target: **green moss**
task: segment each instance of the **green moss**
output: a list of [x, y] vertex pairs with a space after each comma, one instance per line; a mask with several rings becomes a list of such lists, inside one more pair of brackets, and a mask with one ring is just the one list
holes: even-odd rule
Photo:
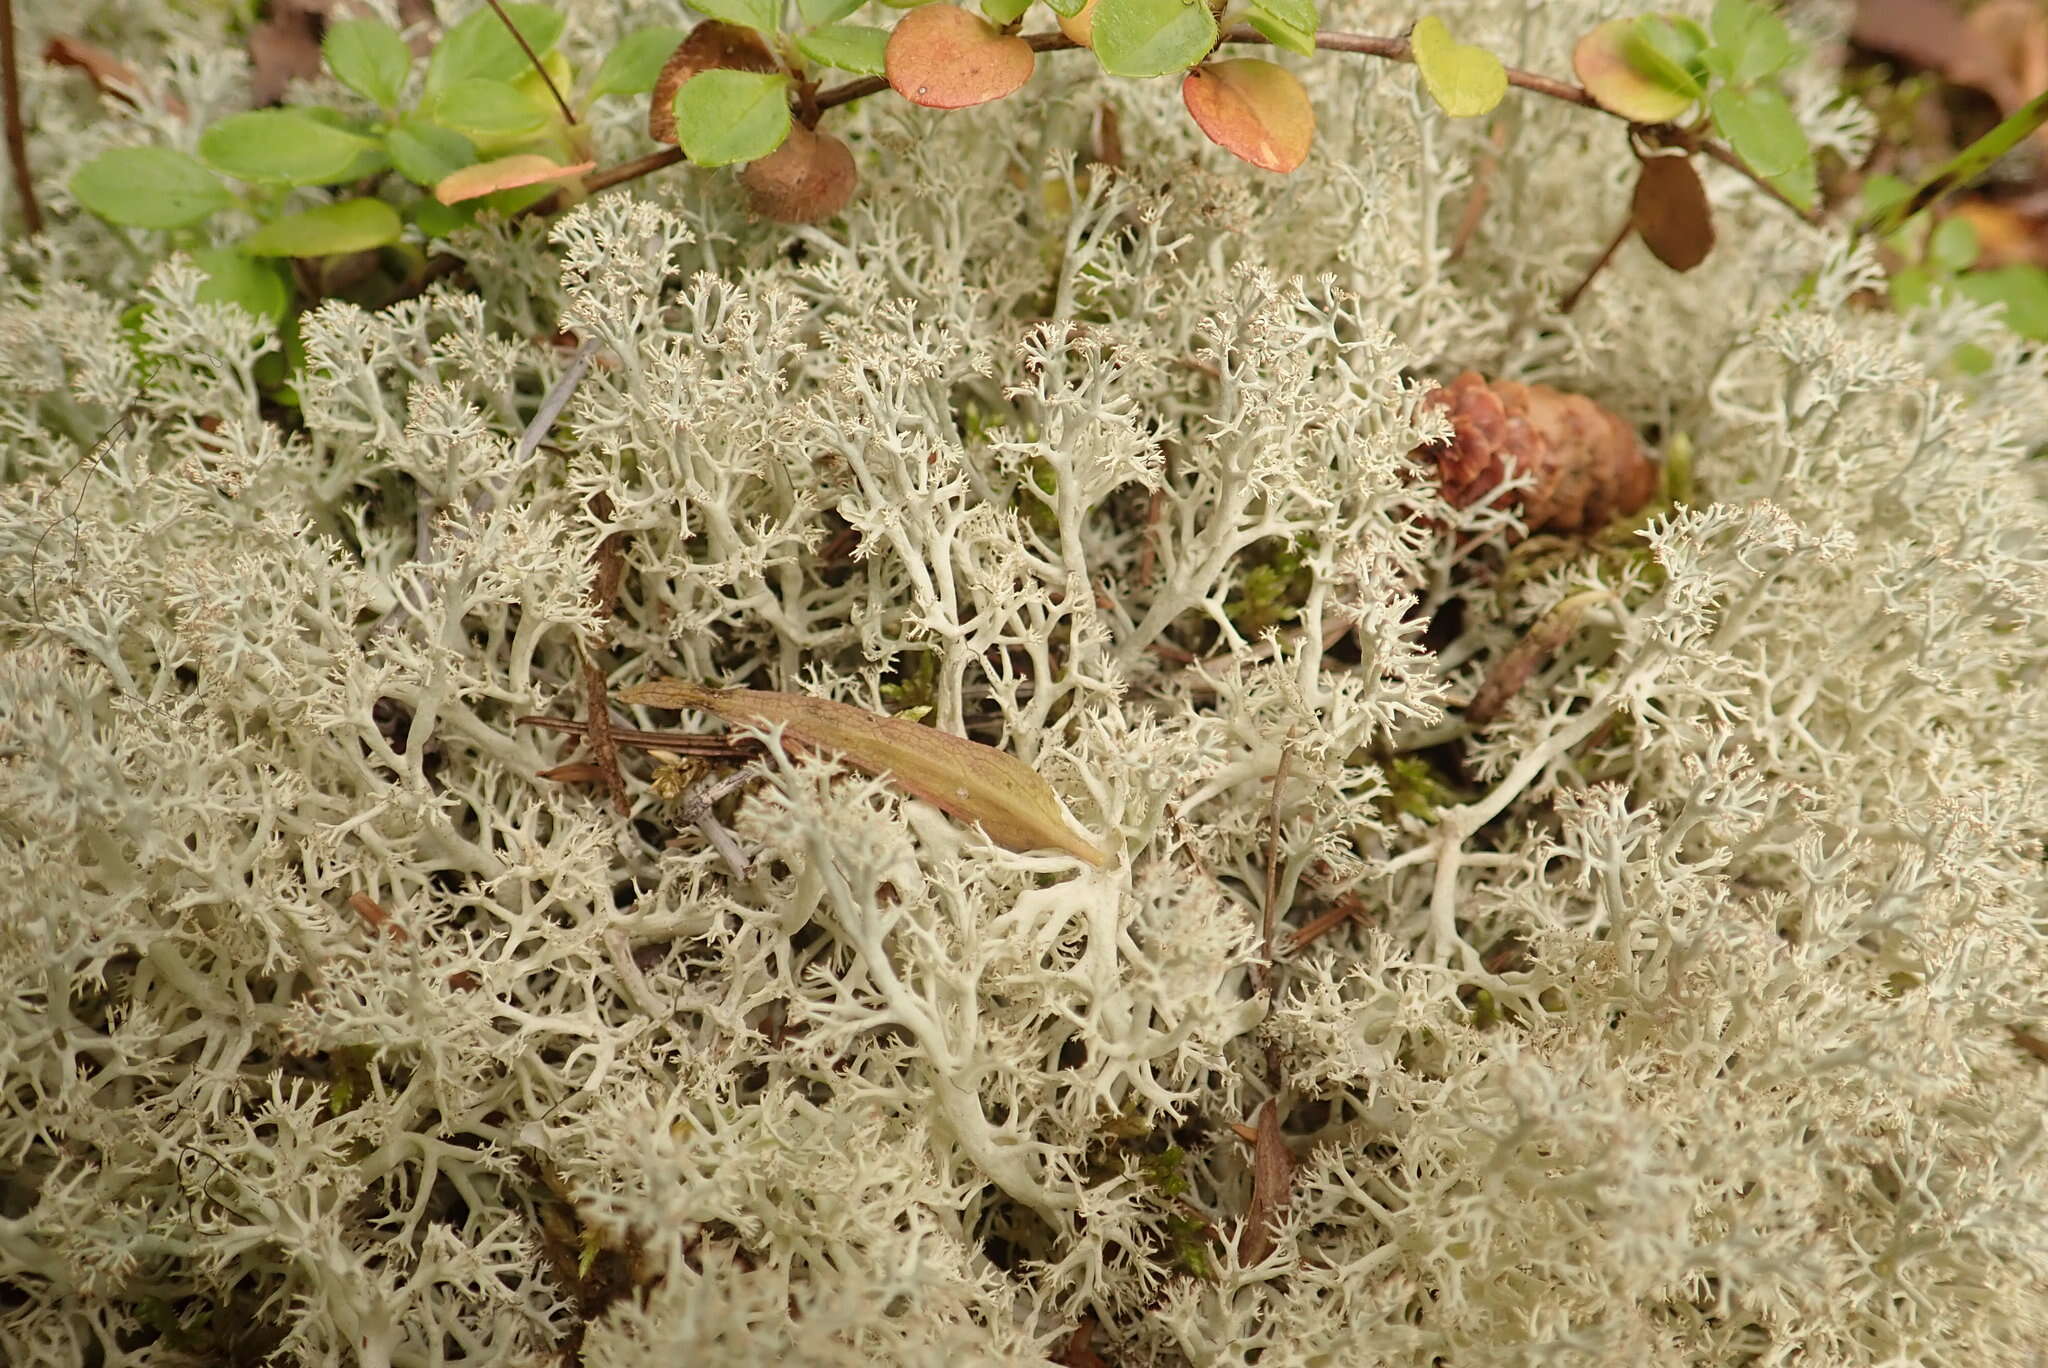
[[1315, 579], [1304, 557], [1318, 548], [1315, 538], [1306, 535], [1293, 539], [1265, 538], [1242, 553], [1243, 568], [1235, 592], [1225, 601], [1225, 614], [1245, 637], [1255, 637], [1273, 627], [1295, 621], [1306, 602]]

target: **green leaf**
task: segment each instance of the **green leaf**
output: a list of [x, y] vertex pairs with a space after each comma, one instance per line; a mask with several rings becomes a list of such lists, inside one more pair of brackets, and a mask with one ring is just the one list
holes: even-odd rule
[[1314, 34], [1289, 27], [1274, 20], [1261, 12], [1255, 10], [1247, 16], [1251, 26], [1275, 46], [1305, 56], [1313, 56], [1316, 50]]
[[116, 148], [99, 154], [75, 173], [68, 188], [83, 208], [110, 222], [131, 227], [166, 229], [189, 226], [236, 202], [233, 194], [214, 172], [189, 155], [165, 147]]
[[207, 128], [198, 141], [200, 154], [213, 168], [247, 182], [276, 185], [320, 185], [350, 179], [367, 149], [376, 146], [370, 139], [332, 126], [302, 109], [264, 109], [233, 115]]
[[[1047, 5], [1056, 15], [1066, 18], [1071, 18], [1080, 13], [1086, 6], [1088, 0], [1046, 0]], [[882, 0], [887, 4], [889, 0]]]
[[2048, 269], [2032, 265], [2012, 265], [1991, 270], [1970, 272], [1957, 278], [1954, 285], [1966, 296], [1979, 302], [2004, 305], [2004, 322], [2012, 331], [2035, 341], [2048, 341]]
[[470, 140], [459, 133], [416, 116], [406, 116], [386, 134], [385, 144], [393, 165], [406, 179], [425, 188], [432, 188], [448, 175], [478, 161], [477, 151]]
[[1933, 273], [1921, 266], [1903, 267], [1892, 274], [1888, 282], [1888, 291], [1894, 309], [1901, 314], [1913, 312], [1931, 301], [1934, 288]]
[[757, 160], [775, 150], [787, 136], [791, 125], [786, 76], [716, 69], [699, 73], [679, 86], [673, 104], [679, 143], [688, 159], [699, 166], [712, 167]]
[[478, 202], [483, 209], [509, 219], [552, 195], [557, 187], [550, 184], [540, 184], [497, 191]]
[[280, 219], [264, 227], [240, 245], [242, 251], [251, 255], [305, 257], [333, 255], [373, 249], [396, 241], [402, 232], [402, 221], [392, 206], [376, 198], [358, 198], [320, 207]]
[[1953, 350], [1948, 359], [1957, 370], [1967, 375], [1980, 375], [1989, 370], [1995, 359], [1990, 352], [1974, 343], [1963, 343]]
[[804, 25], [812, 27], [836, 23], [852, 14], [860, 8], [864, 0], [798, 0], [798, 10]]
[[1709, 23], [1715, 44], [1721, 51], [1727, 79], [1738, 84], [1749, 84], [1794, 63], [1800, 51], [1782, 20], [1774, 11], [1752, 0], [1717, 0]]
[[1922, 181], [1910, 195], [1865, 218], [1858, 226], [1859, 230], [1883, 237], [1893, 231], [1907, 218], [1978, 178], [1993, 164], [2048, 121], [2048, 90], [2041, 92]]
[[[437, 43], [428, 63], [424, 87], [429, 95], [468, 78], [508, 81], [533, 66], [509, 31], [490, 8], [481, 6], [447, 31]], [[544, 5], [512, 2], [503, 8], [536, 54], [544, 57], [558, 41], [565, 23], [563, 13]]]
[[340, 110], [322, 106], [299, 106], [295, 111], [330, 127], [364, 140], [365, 145], [351, 164], [333, 178], [332, 183], [346, 183], [378, 174], [387, 169], [390, 164], [381, 139], [366, 123]]
[[1938, 271], [1951, 274], [1965, 270], [1975, 263], [1979, 252], [1979, 244], [1975, 228], [1966, 218], [1952, 217], [1941, 221], [1930, 235], [1926, 261]]
[[1458, 43], [1440, 18], [1430, 14], [1416, 21], [1411, 38], [1411, 50], [1428, 92], [1445, 112], [1454, 117], [1476, 117], [1492, 111], [1506, 95], [1507, 80], [1504, 66], [1496, 56], [1475, 45]]
[[1251, 8], [1254, 15], [1261, 15], [1278, 24], [1293, 30], [1313, 35], [1319, 29], [1320, 19], [1315, 0], [1252, 0]]
[[1712, 92], [1707, 103], [1716, 129], [1748, 167], [1804, 211], [1815, 203], [1818, 191], [1817, 176], [1810, 147], [1787, 100], [1775, 91], [1754, 87], [1723, 87]]
[[236, 304], [258, 319], [280, 320], [290, 305], [291, 292], [275, 264], [255, 260], [244, 253], [230, 248], [210, 248], [193, 253], [193, 260], [208, 276], [195, 295], [200, 302], [223, 302]]
[[782, 7], [781, 0], [690, 0], [690, 7], [709, 18], [751, 29], [764, 34], [779, 32]]
[[445, 238], [455, 231], [473, 223], [477, 206], [469, 203], [452, 206], [445, 205], [430, 197], [424, 197], [407, 206], [405, 216], [429, 241]]
[[1665, 16], [1651, 15], [1640, 19], [1625, 33], [1624, 48], [1631, 66], [1662, 88], [1695, 102], [1704, 93], [1697, 69], [1706, 46], [1705, 33], [1689, 21], [1677, 22]]
[[586, 102], [607, 95], [641, 94], [651, 90], [662, 67], [687, 35], [679, 28], [658, 27], [639, 31], [622, 40], [607, 56], [599, 68], [585, 97]]
[[1909, 197], [1912, 187], [1900, 177], [1886, 173], [1879, 173], [1866, 180], [1861, 192], [1866, 214], [1874, 216], [1880, 214]]
[[981, 7], [984, 15], [993, 23], [999, 26], [1008, 26], [1021, 17], [1036, 0], [981, 0]]
[[1093, 48], [1103, 69], [1113, 75], [1138, 78], [1174, 74], [1187, 70], [1202, 60], [1216, 43], [1217, 25], [1213, 14], [1204, 0], [1100, 0], [1093, 14]]
[[826, 24], [796, 39], [796, 47], [807, 59], [818, 64], [863, 75], [878, 76], [885, 74], [885, 55], [889, 34], [887, 30], [872, 27], [840, 24]]
[[547, 121], [546, 114], [508, 82], [482, 78], [469, 78], [451, 83], [427, 101], [422, 112], [434, 122], [475, 139], [518, 137], [539, 131]]
[[399, 32], [379, 19], [348, 19], [330, 25], [322, 43], [323, 56], [333, 74], [342, 83], [384, 109], [396, 108], [413, 58]]

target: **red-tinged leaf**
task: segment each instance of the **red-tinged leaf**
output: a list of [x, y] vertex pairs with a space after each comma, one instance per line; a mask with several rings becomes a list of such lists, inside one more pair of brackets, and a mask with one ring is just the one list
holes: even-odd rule
[[1697, 94], [1678, 90], [1642, 70], [1631, 61], [1631, 39], [1636, 19], [1613, 19], [1598, 26], [1579, 39], [1573, 51], [1573, 69], [1589, 93], [1605, 109], [1637, 123], [1662, 123], [1676, 118], [1695, 102]]
[[441, 180], [435, 187], [435, 197], [443, 204], [450, 205], [484, 196], [497, 191], [569, 179], [594, 169], [594, 160], [564, 167], [539, 154], [521, 154], [501, 158], [460, 169]]
[[739, 175], [752, 211], [777, 222], [803, 223], [823, 221], [834, 217], [851, 201], [860, 178], [848, 145], [833, 135], [820, 133], [796, 123], [785, 141], [768, 157], [749, 163]]
[[971, 107], [1007, 96], [1025, 84], [1032, 74], [1036, 57], [1022, 38], [1005, 35], [980, 17], [964, 9], [944, 4], [930, 4], [910, 11], [895, 25], [886, 48], [887, 77], [893, 89], [914, 104], [943, 109]]
[[629, 688], [618, 696], [628, 704], [707, 711], [734, 725], [781, 731], [785, 741], [812, 752], [838, 756], [855, 769], [890, 780], [913, 795], [966, 822], [978, 823], [996, 843], [1017, 852], [1057, 848], [1101, 868], [1110, 858], [1071, 826], [1049, 784], [1028, 765], [998, 749], [909, 721], [826, 699], [769, 691], [709, 689], [677, 679], [662, 679]]
[[1690, 271], [1705, 259], [1716, 242], [1710, 205], [1698, 172], [1688, 157], [1670, 155], [1645, 157], [1633, 195], [1631, 223], [1651, 252], [1665, 265], [1678, 272]]
[[1206, 63], [1188, 72], [1181, 89], [1186, 107], [1206, 136], [1232, 154], [1260, 168], [1281, 173], [1293, 172], [1305, 159], [1314, 139], [1314, 113], [1305, 89], [1292, 73], [1273, 63], [1253, 58]]
[[767, 74], [778, 70], [773, 57], [758, 34], [747, 28], [714, 20], [699, 23], [676, 49], [662, 69], [651, 92], [648, 125], [651, 138], [674, 146], [678, 141], [673, 108], [674, 95], [684, 81], [705, 70], [722, 69]]

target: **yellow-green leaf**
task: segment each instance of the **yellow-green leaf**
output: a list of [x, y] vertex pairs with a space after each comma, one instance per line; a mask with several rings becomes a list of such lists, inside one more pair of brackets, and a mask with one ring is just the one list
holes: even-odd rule
[[1506, 95], [1507, 80], [1504, 66], [1497, 57], [1478, 46], [1456, 42], [1442, 20], [1432, 15], [1418, 20], [1411, 36], [1411, 51], [1430, 95], [1452, 117], [1475, 117], [1491, 112]]
[[397, 241], [402, 231], [402, 221], [392, 206], [374, 198], [359, 198], [325, 205], [290, 215], [264, 226], [240, 244], [240, 250], [253, 257], [283, 256], [306, 257], [334, 255], [369, 250]]
[[1030, 766], [995, 748], [911, 722], [826, 699], [770, 691], [710, 689], [670, 677], [637, 685], [618, 695], [627, 704], [708, 711], [732, 725], [781, 730], [784, 741], [814, 752], [836, 755], [858, 771], [889, 779], [909, 793], [964, 821], [979, 824], [994, 842], [1016, 852], [1057, 848], [1100, 868], [1110, 858], [1070, 825], [1051, 787]]

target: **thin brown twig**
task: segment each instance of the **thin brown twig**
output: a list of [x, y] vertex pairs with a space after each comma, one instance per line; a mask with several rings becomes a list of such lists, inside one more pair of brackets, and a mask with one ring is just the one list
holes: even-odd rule
[[1154, 576], [1165, 492], [1163, 485], [1152, 490], [1149, 498], [1136, 573], [1136, 585], [1141, 588], [1149, 587]]
[[[1648, 137], [1703, 154], [1743, 176], [1807, 222], [1818, 223], [1820, 210], [1801, 209], [1723, 145], [1675, 126], [1661, 125], [1644, 129]], [[581, 184], [586, 197], [679, 164], [686, 159], [680, 147], [669, 147], [583, 176]], [[1338, 32], [1317, 33], [1315, 41], [1317, 48], [1410, 63], [1414, 61], [1408, 39]], [[1508, 85], [1579, 107], [1609, 114], [1583, 87], [1528, 71], [1506, 68]], [[889, 89], [886, 78], [862, 77], [816, 93], [813, 106], [819, 113]], [[428, 264], [407, 296], [423, 291], [430, 283], [459, 271], [465, 263], [451, 255], [437, 255]], [[1019, 35], [1037, 53], [1067, 50], [1079, 47], [1061, 32]], [[1254, 29], [1240, 25], [1223, 33], [1220, 44], [1268, 45], [1269, 40]], [[516, 219], [548, 212], [561, 198], [553, 195], [511, 216]]]
[[1356, 894], [1347, 894], [1331, 908], [1297, 930], [1290, 941], [1290, 949], [1296, 953], [1303, 949], [1348, 920], [1364, 920], [1367, 915], [1366, 905]]
[[[660, 751], [709, 759], [747, 759], [765, 753], [765, 746], [755, 738], [708, 734], [643, 730], [610, 725], [609, 734], [614, 743], [646, 750]], [[524, 715], [514, 720], [517, 725], [531, 725], [578, 735], [588, 734], [588, 723], [579, 719], [539, 715]]]
[[1824, 221], [1824, 212], [1820, 204], [1803, 209], [1770, 182], [1758, 174], [1732, 149], [1680, 126], [1666, 124], [1639, 127], [1645, 140], [1659, 146], [1677, 146], [1688, 152], [1704, 155], [1743, 176], [1788, 210], [1810, 224], [1818, 224]]
[[1598, 275], [1607, 265], [1634, 229], [1633, 217], [1624, 221], [1620, 229], [1578, 283], [1559, 305], [1559, 313], [1570, 313]]
[[27, 234], [34, 235], [42, 231], [43, 221], [28, 161], [19, 82], [17, 38], [12, 0], [0, 0], [0, 104], [4, 104], [4, 131], [10, 165]]
[[1446, 261], [1455, 262], [1462, 257], [1481, 223], [1490, 201], [1493, 179], [1498, 170], [1508, 137], [1507, 124], [1497, 121], [1489, 137], [1489, 148], [1481, 156], [1475, 169], [1471, 188]]
[[1257, 976], [1259, 987], [1263, 989], [1269, 985], [1274, 965], [1274, 938], [1276, 926], [1279, 871], [1280, 814], [1282, 795], [1292, 755], [1291, 737], [1283, 748], [1272, 782], [1273, 786], [1269, 811], [1269, 824], [1266, 854], [1266, 875], [1262, 924], [1262, 960]]
[[539, 57], [508, 15], [499, 0], [485, 0], [513, 38], [540, 77], [557, 104], [567, 124], [573, 127], [577, 122], [575, 116]]
[[[582, 653], [588, 723], [584, 737], [600, 769], [616, 810], [624, 817], [632, 813], [612, 734], [606, 674], [595, 657], [606, 646], [601, 638], [587, 643]], [[592, 605], [607, 624], [612, 615], [624, 568], [624, 550], [628, 534], [622, 529], [607, 534], [595, 553], [597, 568], [590, 595]], [[610, 516], [610, 502], [600, 495], [592, 510], [602, 517]]]

